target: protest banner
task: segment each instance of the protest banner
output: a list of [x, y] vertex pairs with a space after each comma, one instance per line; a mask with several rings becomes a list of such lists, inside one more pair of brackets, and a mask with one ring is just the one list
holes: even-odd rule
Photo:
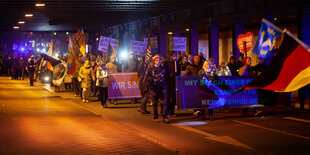
[[249, 77], [232, 77], [228, 76], [224, 77], [212, 77], [190, 76], [177, 76], [177, 98], [178, 108], [183, 110], [188, 109], [204, 109], [227, 108], [239, 108], [261, 106], [271, 105], [276, 103], [274, 92], [267, 92], [262, 90], [258, 90], [254, 89], [245, 91], [238, 93], [233, 93], [238, 89], [253, 80], [255, 78]]
[[98, 50], [104, 52], [108, 52], [108, 51], [109, 41], [110, 43], [115, 50], [116, 50], [118, 46], [119, 40], [107, 37], [101, 36], [100, 37], [98, 48]]
[[169, 40], [169, 51], [186, 51], [187, 43], [186, 37], [170, 37]]
[[130, 50], [135, 52], [136, 55], [142, 56], [143, 52], [144, 51], [145, 51], [147, 47], [146, 48], [147, 43], [142, 41], [131, 40], [130, 45]]
[[137, 72], [131, 72], [129, 73], [115, 73], [109, 74], [109, 82], [108, 93], [109, 99], [134, 98], [140, 98], [141, 96], [140, 90], [138, 84], [138, 79]]

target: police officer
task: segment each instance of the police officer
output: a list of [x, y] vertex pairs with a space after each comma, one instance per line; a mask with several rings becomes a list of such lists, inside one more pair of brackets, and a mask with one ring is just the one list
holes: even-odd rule
[[29, 74], [30, 84], [30, 86], [33, 86], [34, 77], [36, 65], [36, 63], [34, 59], [34, 58], [33, 54], [28, 61], [27, 64], [27, 70]]

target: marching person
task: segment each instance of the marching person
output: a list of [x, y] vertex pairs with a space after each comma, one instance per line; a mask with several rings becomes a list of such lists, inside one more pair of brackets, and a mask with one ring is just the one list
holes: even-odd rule
[[154, 65], [149, 68], [147, 72], [147, 80], [150, 81], [151, 85], [150, 83], [151, 99], [153, 104], [154, 120], [155, 123], [159, 123], [158, 114], [158, 102], [161, 102], [162, 109], [163, 109], [162, 113], [163, 117], [163, 121], [166, 123], [170, 123], [169, 119], [167, 117], [168, 113], [166, 97], [166, 83], [167, 73], [165, 69], [161, 64], [160, 61], [160, 56], [158, 55], [156, 55], [153, 57]]
[[24, 73], [25, 63], [23, 59], [23, 57], [19, 57], [21, 58], [18, 60], [18, 72], [17, 70], [18, 74], [18, 79], [24, 80]]
[[219, 76], [231, 76], [232, 74], [229, 68], [226, 64], [226, 62], [227, 61], [223, 60], [220, 65], [218, 69], [217, 68], [217, 73], [215, 73]]
[[231, 56], [229, 60], [229, 62], [227, 66], [228, 66], [231, 72], [232, 76], [239, 76], [238, 72], [238, 68], [239, 69], [237, 64], [236, 61], [236, 57], [235, 56]]
[[86, 60], [84, 64], [85, 65], [81, 67], [79, 72], [79, 76], [80, 76], [82, 82], [81, 87], [83, 90], [82, 95], [84, 104], [85, 102], [87, 103], [89, 102], [88, 97], [89, 99], [91, 88], [91, 81], [94, 80], [95, 80], [95, 78], [93, 70], [90, 65], [90, 61], [88, 60]]
[[106, 104], [108, 97], [108, 70], [105, 66], [101, 60], [98, 64], [96, 74], [97, 79], [96, 81], [96, 85], [99, 89], [99, 94], [98, 98], [100, 101], [102, 106], [106, 108], [107, 108], [107, 102]]
[[[150, 97], [150, 82], [152, 81], [143, 81], [142, 75], [145, 70], [143, 70], [143, 67], [144, 63], [142, 62], [141, 61], [138, 67], [138, 77], [139, 83], [143, 83], [144, 87], [140, 87], [139, 86], [140, 90], [143, 90], [145, 87], [145, 91], [142, 91], [141, 92], [142, 100], [141, 98], [141, 103], [138, 109], [139, 112], [141, 112], [141, 114], [150, 114], [150, 111], [147, 110], [147, 102], [149, 101]], [[149, 64], [152, 65], [154, 64]]]
[[33, 86], [34, 78], [35, 71], [36, 65], [33, 54], [28, 61], [27, 64], [27, 70], [29, 74], [30, 84], [30, 86]]
[[[239, 70], [239, 75], [242, 76], [257, 76], [257, 74], [254, 67], [251, 66], [251, 59], [250, 57], [246, 57], [246, 61], [244, 65], [245, 66], [242, 66]], [[257, 116], [261, 114], [262, 112], [263, 111], [259, 110], [259, 108], [255, 107], [257, 108], [253, 108], [254, 112], [254, 116]], [[248, 108], [243, 108], [242, 111], [244, 116], [246, 116], [247, 112], [248, 112]]]
[[[212, 66], [212, 63], [209, 61], [205, 61], [201, 70], [199, 71], [198, 76], [204, 76], [206, 78], [214, 77], [216, 74], [216, 72]], [[199, 114], [202, 119], [204, 119], [205, 115], [205, 109], [201, 109], [196, 111], [196, 115], [199, 116]], [[209, 119], [212, 120], [213, 120], [213, 109], [209, 109], [208, 112], [209, 110]]]
[[169, 117], [175, 117], [175, 113], [176, 97], [176, 76], [180, 76], [180, 70], [179, 63], [177, 63], [176, 59], [176, 55], [172, 53], [169, 58], [164, 64], [164, 65], [167, 70], [167, 75], [168, 73], [167, 80], [167, 101], [168, 111]]
[[[138, 60], [135, 59], [135, 56], [133, 51], [130, 51], [130, 53], [129, 60], [125, 61], [123, 65], [122, 66], [122, 71], [125, 72], [137, 72], [138, 68], [138, 64], [139, 64]], [[137, 99], [133, 98], [132, 100], [131, 98], [131, 104], [133, 104], [137, 102]]]
[[[110, 75], [110, 73], [115, 73], [119, 72], [119, 64], [116, 60], [116, 56], [115, 55], [111, 55], [110, 58], [110, 62], [106, 64], [106, 68], [108, 69]], [[111, 103], [117, 105], [117, 100], [115, 99], [111, 99]]]

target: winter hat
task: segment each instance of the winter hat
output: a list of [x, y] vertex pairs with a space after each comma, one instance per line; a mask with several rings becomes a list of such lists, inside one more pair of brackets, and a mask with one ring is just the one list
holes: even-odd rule
[[154, 63], [156, 59], [160, 59], [160, 56], [159, 55], [155, 55], [153, 58]]

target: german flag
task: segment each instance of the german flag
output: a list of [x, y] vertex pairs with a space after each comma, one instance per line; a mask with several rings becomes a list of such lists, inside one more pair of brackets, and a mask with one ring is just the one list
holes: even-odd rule
[[249, 83], [243, 87], [238, 90], [237, 92], [244, 90], [253, 89], [262, 89], [269, 90], [277, 92], [289, 92], [297, 90], [302, 87], [310, 83], [310, 51], [309, 47], [285, 29], [284, 33], [284, 37], [281, 45], [280, 45], [278, 53], [271, 59], [270, 64], [266, 68], [259, 76]]

